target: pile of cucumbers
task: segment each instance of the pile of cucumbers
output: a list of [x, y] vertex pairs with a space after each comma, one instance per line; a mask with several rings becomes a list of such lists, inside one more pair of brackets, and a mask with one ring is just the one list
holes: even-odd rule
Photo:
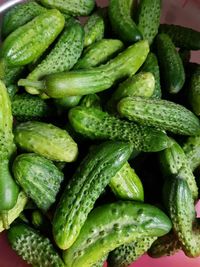
[[[190, 54], [192, 50], [200, 50], [200, 32], [177, 25], [160, 25], [162, 0], [110, 0], [107, 8], [100, 8], [94, 0], [32, 0], [16, 5], [4, 15], [1, 32], [2, 43], [0, 49], [0, 232], [6, 230], [10, 245], [22, 258], [34, 267], [102, 267], [106, 260], [109, 267], [127, 267], [146, 252], [154, 258], [172, 254], [182, 249], [188, 257], [200, 257], [200, 223], [196, 216], [195, 205], [199, 197], [200, 175], [200, 65], [190, 62]], [[80, 17], [87, 17], [84, 24], [79, 22]]]

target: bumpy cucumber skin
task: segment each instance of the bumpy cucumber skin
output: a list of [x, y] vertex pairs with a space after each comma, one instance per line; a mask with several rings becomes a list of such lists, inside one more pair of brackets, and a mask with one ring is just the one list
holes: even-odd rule
[[[56, 244], [62, 249], [68, 249], [76, 240], [86, 220], [89, 213], [92, 209], [96, 200], [108, 184], [110, 180], [121, 168], [131, 155], [132, 147], [130, 144], [121, 142], [107, 142], [99, 145], [90, 152], [82, 162], [64, 191], [55, 213], [53, 221], [53, 233]], [[87, 199], [84, 197], [87, 196]]]
[[2, 34], [4, 38], [6, 36], [15, 30], [19, 27], [25, 24], [30, 21], [37, 16], [45, 12], [47, 10], [46, 9], [38, 4], [34, 1], [29, 1], [29, 2], [21, 4], [16, 5], [9, 10], [4, 16], [3, 18], [2, 29]]
[[51, 114], [51, 110], [48, 104], [38, 96], [33, 96], [29, 94], [23, 93], [25, 94], [15, 95], [12, 100], [12, 111], [13, 115], [18, 121], [41, 120], [46, 118]]
[[178, 134], [183, 135], [189, 135], [194, 136], [200, 134], [200, 122], [198, 118], [192, 112], [181, 105], [173, 103], [173, 102], [165, 100], [151, 99], [147, 99], [139, 97], [126, 97], [121, 100], [118, 104], [118, 110], [121, 116], [125, 117], [132, 121], [140, 123], [144, 125], [152, 126]]
[[89, 46], [83, 53], [83, 55], [78, 61], [74, 67], [74, 69], [85, 69], [98, 66], [105, 63], [112, 58], [118, 53], [121, 52], [124, 46], [122, 42], [120, 40], [110, 39], [103, 39]]
[[178, 52], [177, 51], [175, 46], [170, 38], [167, 34], [159, 34], [156, 39], [157, 53], [160, 69], [162, 82], [164, 87], [166, 91], [173, 94], [178, 93], [182, 88], [185, 82], [185, 73], [183, 65], [183, 63]]
[[38, 207], [44, 211], [47, 211], [54, 202], [55, 202], [56, 196], [59, 191], [61, 182], [63, 181], [64, 177], [63, 173], [49, 160], [36, 154], [31, 153], [25, 153], [27, 154], [22, 154], [18, 156], [15, 160], [13, 164], [13, 173], [15, 178], [18, 183], [23, 189], [26, 194], [36, 203]]
[[192, 75], [190, 83], [189, 94], [189, 101], [195, 114], [199, 116], [200, 114], [200, 65], [198, 65], [196, 69]]
[[128, 162], [124, 164], [124, 165], [116, 174], [111, 180], [109, 184], [110, 187], [113, 192], [116, 196], [117, 198], [127, 200], [144, 201], [144, 190], [141, 181], [135, 172], [131, 167]]
[[104, 35], [104, 33], [105, 27], [103, 18], [100, 14], [96, 13], [95, 13], [91, 15], [88, 20], [84, 26], [85, 37], [84, 40], [84, 47], [86, 47], [102, 39]]
[[95, 5], [95, 1], [93, 0], [39, 0], [43, 5], [51, 8], [55, 8], [59, 10], [68, 15], [73, 16], [86, 16], [90, 14], [93, 9]]
[[[71, 19], [67, 21], [65, 28], [57, 42], [54, 47], [42, 62], [38, 65], [36, 67], [27, 77], [27, 79], [32, 80], [41, 80], [45, 76], [51, 74], [70, 70], [78, 60], [81, 54], [83, 49], [84, 33], [83, 29], [79, 22], [74, 19]], [[26, 91], [31, 94], [38, 94], [41, 92], [31, 87], [25, 87]]]
[[176, 47], [183, 48], [189, 50], [199, 50], [200, 48], [200, 32], [196, 31], [196, 30], [184, 27], [179, 25], [175, 25], [171, 24], [172, 25], [165, 24], [161, 24], [159, 28], [159, 32], [162, 33], [168, 34], [172, 40]]
[[78, 148], [77, 145], [67, 132], [67, 131], [61, 129], [51, 124], [41, 122], [31, 121], [29, 122], [25, 122], [18, 125], [15, 129], [15, 142], [20, 148], [29, 152], [34, 152], [51, 160], [58, 161], [70, 162], [76, 160], [78, 152]]
[[119, 36], [122, 41], [127, 42], [132, 42], [130, 43], [136, 42], [142, 39], [142, 35], [132, 18], [132, 10], [134, 9], [135, 1], [133, 0], [123, 0], [125, 1], [117, 0], [111, 0], [109, 3], [109, 16], [112, 27], [115, 33]]
[[0, 60], [0, 78], [4, 83], [7, 86], [9, 86], [15, 83], [16, 83], [20, 76], [23, 70], [23, 67], [17, 66], [12, 67], [8, 65], [4, 59], [2, 57]]
[[160, 99], [162, 96], [162, 94], [160, 82], [160, 71], [157, 58], [156, 55], [151, 52], [148, 55], [146, 60], [141, 69], [141, 71], [146, 72], [150, 72], [154, 75], [155, 81], [155, 87], [154, 92], [152, 96], [152, 98], [155, 98]]
[[107, 140], [120, 141], [120, 140], [132, 143], [135, 149], [139, 151], [154, 152], [162, 150], [166, 148], [171, 145], [171, 140], [162, 132], [156, 129], [121, 120], [104, 112], [97, 109], [91, 108], [80, 107], [76, 107], [72, 109], [68, 113], [69, 120], [75, 131], [84, 136], [93, 140]]
[[189, 137], [183, 145], [183, 149], [184, 151], [190, 166], [193, 172], [200, 164], [200, 136], [195, 136], [193, 137]]
[[26, 261], [33, 266], [42, 267], [63, 267], [65, 266], [58, 254], [55, 250], [53, 246], [50, 242], [48, 238], [42, 236], [36, 231], [27, 225], [20, 223], [22, 224], [16, 224], [11, 227], [8, 231], [8, 240], [12, 247], [17, 253], [20, 256]]
[[138, 28], [142, 34], [143, 38], [143, 39], [148, 40], [149, 44], [152, 44], [153, 41], [158, 32], [158, 29], [160, 24], [161, 6], [161, 0], [141, 0], [139, 3], [137, 14], [138, 24], [137, 23]]
[[72, 267], [79, 266], [90, 267], [109, 252], [120, 246], [120, 245], [129, 243], [140, 237], [148, 237], [161, 236], [167, 233], [171, 228], [171, 223], [167, 216], [160, 210], [150, 205], [134, 202], [117, 202], [112, 204], [108, 204], [97, 208], [90, 213], [82, 229], [78, 238], [70, 248], [64, 252], [63, 256], [66, 267]]
[[126, 267], [128, 266], [135, 261], [147, 251], [152, 244], [157, 238], [158, 237], [145, 237], [143, 238], [137, 238], [136, 241], [132, 242], [133, 243], [123, 245], [115, 249], [115, 250], [111, 252], [108, 259], [109, 265], [111, 267]]
[[[8, 36], [3, 43], [0, 55], [4, 58], [9, 65], [14, 66], [23, 66], [28, 64], [39, 58], [43, 53], [56, 38], [62, 30], [65, 24], [65, 20], [62, 14], [57, 10], [49, 10], [38, 16], [31, 21], [24, 25], [20, 27]], [[54, 27], [51, 26], [54, 25]]]

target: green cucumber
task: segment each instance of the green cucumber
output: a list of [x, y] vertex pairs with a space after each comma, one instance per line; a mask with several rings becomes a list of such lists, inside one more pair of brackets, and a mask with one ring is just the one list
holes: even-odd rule
[[127, 161], [124, 165], [116, 174], [110, 181], [109, 185], [111, 189], [116, 196], [117, 198], [127, 200], [144, 201], [144, 190], [141, 181], [135, 172], [133, 168], [131, 168]]
[[171, 140], [167, 137], [165, 133], [156, 129], [121, 120], [107, 113], [102, 111], [95, 108], [75, 107], [69, 111], [68, 115], [70, 123], [76, 132], [84, 136], [93, 140], [101, 140], [126, 141], [132, 143], [134, 148], [139, 151], [152, 152], [159, 151], [164, 149], [171, 145]]
[[18, 4], [14, 6], [8, 11], [6, 13], [3, 18], [2, 28], [1, 32], [3, 37], [7, 36], [9, 34], [14, 31], [21, 26], [25, 24], [33, 19], [37, 16], [45, 12], [47, 10], [34, 1], [28, 1], [28, 2], [20, 4]]
[[150, 72], [154, 75], [155, 81], [155, 87], [154, 92], [152, 96], [152, 98], [156, 98], [160, 99], [162, 96], [160, 81], [160, 71], [157, 58], [156, 55], [151, 52], [148, 55], [146, 60], [141, 69], [141, 71], [146, 72]]
[[2, 45], [0, 54], [2, 59], [3, 57], [9, 66], [23, 66], [28, 64], [39, 58], [49, 46], [56, 38], [62, 30], [65, 24], [65, 20], [62, 14], [57, 10], [49, 10], [38, 16], [31, 21], [17, 29], [7, 37], [4, 41]]
[[35, 202], [38, 207], [44, 211], [47, 211], [54, 202], [55, 202], [57, 193], [59, 192], [61, 182], [63, 181], [64, 177], [63, 173], [49, 160], [36, 154], [32, 153], [25, 153], [27, 154], [22, 154], [17, 157], [14, 162], [12, 170], [15, 178], [18, 183], [23, 189], [27, 196], [28, 196]]
[[8, 86], [7, 87], [7, 91], [11, 100], [12, 102], [14, 97], [17, 93], [18, 91], [19, 90], [17, 85], [13, 84], [12, 84]]
[[58, 161], [71, 162], [77, 159], [78, 149], [77, 145], [71, 137], [66, 131], [59, 128], [51, 124], [41, 122], [31, 121], [29, 122], [25, 122], [18, 125], [15, 129], [15, 142], [19, 148], [29, 152], [34, 152], [51, 160]]
[[41, 90], [45, 88], [44, 92], [50, 97], [55, 98], [61, 98], [66, 96], [85, 95], [94, 93], [99, 92], [105, 90], [109, 88], [116, 82], [122, 79], [125, 79], [136, 73], [141, 66], [144, 62], [146, 58], [149, 51], [149, 46], [147, 41], [141, 41], [129, 47], [124, 51], [111, 60], [105, 65], [101, 65], [98, 67], [89, 69], [66, 72], [59, 73], [46, 76], [42, 81], [38, 81], [36, 82], [25, 79], [22, 79], [17, 83], [22, 86], [30, 86], [35, 88]]
[[62, 260], [57, 252], [54, 248], [49, 239], [39, 234], [38, 232], [27, 225], [22, 223], [13, 225], [9, 230], [7, 235], [9, 242], [11, 246], [17, 253], [20, 256], [28, 263], [35, 267], [63, 267], [65, 266]]
[[191, 78], [189, 92], [188, 91], [189, 97], [189, 102], [191, 106], [194, 113], [199, 116], [200, 114], [200, 65], [198, 65], [196, 69], [194, 71]]
[[95, 0], [39, 0], [43, 5], [50, 8], [54, 8], [59, 10], [64, 13], [71, 16], [86, 16], [90, 14], [95, 6]]
[[157, 208], [150, 205], [134, 202], [118, 202], [111, 204], [104, 205], [93, 210], [88, 217], [80, 233], [78, 238], [72, 246], [67, 250], [63, 254], [64, 261], [67, 267], [72, 267], [79, 266], [90, 267], [108, 253], [121, 245], [133, 242], [136, 238], [161, 236], [167, 233], [171, 228], [171, 222], [165, 214]]
[[159, 32], [163, 33], [168, 34], [174, 43], [176, 47], [183, 48], [189, 50], [199, 50], [200, 48], [200, 32], [193, 29], [184, 27], [180, 25], [172, 25], [174, 24], [169, 25], [165, 24], [161, 24], [159, 30]]
[[59, 113], [63, 113], [62, 112], [74, 107], [78, 105], [82, 97], [83, 96], [66, 96], [68, 97], [58, 98], [59, 99], [54, 99], [54, 102], [57, 108]]
[[117, 0], [111, 0], [109, 3], [109, 16], [113, 31], [117, 34], [122, 41], [127, 42], [133, 43], [138, 41], [142, 39], [142, 35], [132, 18], [132, 14], [135, 7], [136, 1], [134, 0], [123, 0], [125, 1]]
[[120, 52], [121, 52], [124, 46], [122, 42], [120, 40], [114, 39], [103, 39], [91, 45], [85, 49], [82, 56], [78, 61], [74, 67], [74, 69], [85, 69], [98, 66], [105, 63], [116, 55]]
[[182, 88], [185, 82], [185, 73], [183, 65], [183, 63], [178, 52], [177, 51], [175, 46], [170, 38], [167, 34], [159, 34], [156, 39], [157, 53], [159, 64], [160, 66], [161, 78], [163, 85], [163, 89], [164, 87], [167, 92], [174, 94], [179, 92]]
[[183, 149], [184, 151], [190, 166], [193, 172], [200, 164], [200, 136], [195, 136], [193, 137], [189, 137], [183, 145]]
[[84, 96], [82, 100], [81, 101], [80, 106], [83, 106], [89, 108], [91, 107], [96, 108], [100, 110], [102, 110], [101, 101], [100, 97], [98, 95], [94, 94], [90, 94], [85, 96]]
[[160, 26], [161, 6], [161, 0], [140, 0], [137, 12], [137, 16], [138, 22], [137, 26], [141, 33], [143, 37], [143, 39], [148, 40], [149, 44], [152, 44], [153, 41], [158, 32], [159, 24]]
[[157, 127], [160, 129], [167, 130], [174, 133], [184, 135], [189, 135], [193, 136], [200, 134], [200, 121], [191, 111], [187, 109], [183, 106], [170, 101], [165, 100], [153, 99], [147, 99], [139, 97], [126, 97], [121, 100], [118, 104], [118, 110], [121, 116], [128, 118], [129, 120], [137, 122], [145, 125]]
[[89, 213], [92, 209], [97, 199], [109, 183], [111, 178], [118, 172], [131, 155], [132, 147], [130, 144], [121, 142], [107, 142], [99, 145], [90, 152], [82, 162], [64, 191], [56, 210], [53, 221], [53, 233], [56, 244], [62, 249], [68, 249], [76, 240], [86, 220]]

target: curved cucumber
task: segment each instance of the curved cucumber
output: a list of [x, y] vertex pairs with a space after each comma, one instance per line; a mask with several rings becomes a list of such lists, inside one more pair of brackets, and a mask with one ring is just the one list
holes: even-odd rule
[[198, 118], [191, 111], [187, 109], [183, 106], [166, 100], [152, 99], [147, 99], [139, 97], [126, 97], [121, 100], [118, 104], [118, 110], [121, 116], [125, 117], [132, 121], [140, 123], [144, 125], [152, 126], [178, 134], [185, 135], [198, 135], [200, 132], [200, 122]]
[[53, 221], [53, 233], [56, 244], [62, 249], [68, 249], [76, 240], [86, 220], [89, 213], [92, 209], [95, 202], [105, 188], [109, 183], [111, 178], [118, 172], [131, 155], [132, 149], [131, 144], [120, 142], [107, 142], [99, 145], [90, 152], [82, 162], [64, 191], [56, 210]]
[[190, 166], [193, 172], [200, 164], [200, 136], [195, 136], [193, 137], [189, 137], [183, 145], [183, 149], [184, 151]]
[[66, 267], [72, 267], [79, 266], [90, 267], [109, 252], [123, 244], [126, 244], [132, 242], [137, 238], [150, 236], [151, 237], [165, 235], [171, 228], [171, 223], [167, 216], [160, 210], [150, 205], [134, 202], [118, 202], [111, 204], [104, 205], [93, 210], [89, 215], [80, 233], [78, 238], [70, 248], [64, 252], [63, 256]]
[[189, 102], [195, 114], [199, 116], [200, 114], [200, 65], [198, 65], [196, 69], [194, 71], [191, 78], [189, 92]]
[[34, 152], [51, 160], [69, 162], [73, 161], [77, 158], [78, 150], [77, 145], [71, 137], [66, 131], [59, 128], [51, 124], [31, 121], [29, 122], [22, 123], [16, 126], [15, 133], [15, 143], [22, 149], [30, 152]]
[[120, 141], [120, 140], [132, 143], [132, 144], [136, 150], [149, 152], [158, 151], [162, 150], [171, 145], [171, 140], [167, 137], [165, 133], [156, 129], [121, 120], [102, 111], [95, 108], [77, 107], [71, 109], [68, 114], [69, 120], [75, 131], [84, 136], [93, 140], [107, 140]]

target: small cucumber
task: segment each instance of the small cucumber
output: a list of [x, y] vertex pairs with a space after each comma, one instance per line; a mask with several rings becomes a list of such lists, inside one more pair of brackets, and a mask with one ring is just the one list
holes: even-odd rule
[[160, 99], [162, 96], [160, 81], [160, 71], [157, 58], [156, 55], [151, 52], [148, 55], [146, 60], [141, 69], [142, 72], [150, 72], [154, 75], [155, 81], [155, 87], [154, 92], [152, 96], [152, 98], [156, 98]]
[[64, 261], [67, 267], [72, 267], [79, 266], [90, 267], [108, 253], [121, 245], [133, 242], [138, 238], [161, 236], [169, 232], [171, 228], [171, 223], [167, 216], [160, 210], [150, 205], [134, 202], [118, 202], [102, 206], [95, 209], [90, 213], [75, 243], [67, 250], [63, 254]]
[[68, 115], [70, 123], [76, 132], [84, 136], [93, 140], [108, 140], [118, 141], [120, 140], [132, 143], [134, 148], [139, 151], [152, 152], [158, 151], [162, 150], [171, 145], [171, 140], [167, 137], [165, 133], [156, 129], [121, 120], [102, 111], [95, 108], [75, 107], [69, 111]]
[[95, 0], [39, 0], [43, 5], [50, 8], [54, 8], [59, 10], [64, 13], [71, 16], [86, 16], [90, 14], [95, 6]]
[[159, 30], [159, 32], [164, 33], [169, 35], [176, 47], [183, 48], [189, 50], [199, 50], [200, 48], [200, 32], [193, 29], [184, 27], [179, 25], [172, 25], [174, 24], [169, 25], [165, 24], [161, 24]]
[[119, 36], [122, 41], [132, 43], [136, 42], [142, 39], [142, 35], [132, 18], [132, 15], [136, 2], [135, 0], [122, 0], [124, 1], [118, 0], [111, 0], [109, 3], [109, 16], [113, 31]]
[[24, 154], [18, 155], [13, 164], [13, 173], [15, 178], [18, 183], [23, 189], [26, 194], [36, 203], [38, 207], [44, 211], [47, 211], [54, 202], [55, 202], [56, 196], [59, 191], [61, 182], [63, 181], [64, 176], [62, 172], [58, 170], [58, 168], [49, 160], [36, 154], [32, 153], [28, 153]]
[[118, 104], [118, 110], [121, 116], [125, 117], [132, 121], [140, 123], [144, 125], [152, 126], [178, 134], [185, 135], [189, 135], [193, 136], [200, 134], [200, 121], [191, 111], [187, 109], [183, 106], [170, 101], [165, 100], [153, 99], [147, 99], [139, 97], [126, 97], [121, 100]]
[[74, 69], [87, 69], [92, 67], [96, 67], [107, 62], [109, 60], [115, 56], [120, 52], [121, 52], [124, 46], [122, 42], [120, 40], [114, 39], [103, 39], [91, 45], [85, 49], [82, 56], [78, 61], [74, 67]]
[[59, 255], [54, 248], [49, 239], [41, 235], [35, 230], [25, 224], [19, 223], [14, 225], [9, 229], [7, 234], [9, 242], [12, 247], [17, 253], [20, 256], [28, 263], [35, 267], [63, 267], [65, 266], [62, 260]]
[[182, 88], [185, 82], [185, 74], [182, 60], [181, 60], [180, 56], [177, 51], [175, 46], [170, 38], [167, 34], [159, 34], [156, 39], [157, 53], [159, 63], [160, 67], [161, 76], [163, 87], [168, 92], [174, 94], [179, 92]]
[[51, 124], [41, 122], [31, 121], [29, 122], [25, 122], [18, 125], [15, 130], [15, 142], [19, 148], [29, 152], [34, 152], [51, 160], [58, 161], [71, 162], [77, 159], [78, 149], [77, 145], [66, 131], [59, 128]]
[[195, 114], [199, 116], [200, 114], [200, 65], [198, 65], [194, 72], [193, 72], [190, 83], [190, 87], [188, 91], [189, 95], [189, 102]]
[[111, 178], [118, 172], [131, 155], [132, 147], [130, 144], [121, 142], [105, 142], [94, 148], [86, 157], [82, 162], [64, 191], [56, 210], [53, 221], [53, 233], [56, 244], [62, 249], [68, 249], [75, 241], [79, 235], [80, 231], [84, 224], [90, 211], [92, 210], [95, 202], [105, 188], [109, 183]]
[[143, 39], [148, 40], [149, 44], [152, 44], [153, 41], [158, 32], [159, 24], [160, 26], [161, 6], [161, 0], [140, 0], [138, 8], [137, 15], [138, 22], [137, 26], [141, 33], [142, 33]]
[[189, 137], [183, 145], [183, 149], [184, 151], [190, 166], [193, 172], [200, 164], [200, 136], [195, 136], [193, 137]]
[[9, 34], [14, 31], [21, 26], [25, 24], [33, 19], [37, 16], [45, 12], [47, 10], [34, 1], [28, 1], [28, 2], [20, 4], [18, 4], [14, 6], [7, 12], [6, 13], [3, 18], [2, 29], [2, 33], [3, 37], [7, 36]]
[[141, 181], [135, 172], [133, 168], [131, 168], [127, 161], [124, 165], [116, 174], [110, 181], [109, 185], [111, 189], [116, 196], [117, 198], [127, 200], [144, 201], [144, 190]]

